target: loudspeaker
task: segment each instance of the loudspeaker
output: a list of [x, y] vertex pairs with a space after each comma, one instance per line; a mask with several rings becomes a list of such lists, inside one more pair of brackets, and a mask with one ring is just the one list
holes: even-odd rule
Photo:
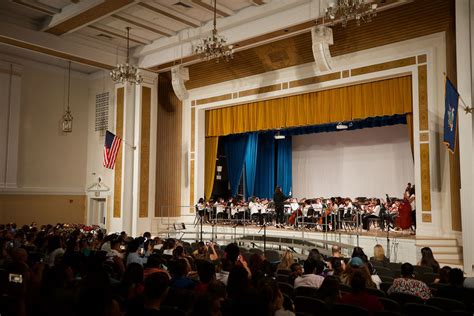
[[322, 72], [327, 71], [332, 69], [332, 58], [330, 54], [329, 45], [333, 45], [333, 36], [332, 29], [323, 25], [313, 27], [311, 30], [312, 40], [312, 49], [315, 62], [318, 69]]
[[182, 66], [183, 65], [179, 65], [177, 66], [176, 66], [171, 69], [172, 79], [172, 86], [175, 93], [177, 97], [180, 101], [182, 101], [188, 98], [189, 94], [186, 88], [184, 83], [189, 80], [189, 69]]

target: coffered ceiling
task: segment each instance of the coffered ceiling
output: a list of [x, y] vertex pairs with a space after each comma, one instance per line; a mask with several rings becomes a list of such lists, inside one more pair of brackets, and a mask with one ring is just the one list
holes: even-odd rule
[[[91, 72], [101, 69], [110, 69], [123, 60], [126, 53], [126, 27], [131, 27], [130, 42], [132, 53], [140, 67], [158, 72], [166, 71], [177, 62], [196, 64], [198, 60], [191, 50], [195, 42], [210, 32], [212, 28], [213, 10], [213, 0], [0, 0], [0, 43], [69, 60], [89, 66]], [[217, 0], [218, 31], [234, 45], [238, 53], [255, 47], [295, 36], [309, 31], [310, 27], [322, 23], [322, 16], [329, 0]], [[251, 53], [258, 56], [256, 60], [262, 69], [274, 69], [276, 59], [282, 67], [302, 59], [290, 51], [288, 56], [296, 59], [287, 63], [282, 56], [267, 55], [268, 47], [263, 47]], [[381, 12], [412, 1], [408, 0], [371, 0], [378, 3]], [[294, 53], [299, 50], [295, 46]]]

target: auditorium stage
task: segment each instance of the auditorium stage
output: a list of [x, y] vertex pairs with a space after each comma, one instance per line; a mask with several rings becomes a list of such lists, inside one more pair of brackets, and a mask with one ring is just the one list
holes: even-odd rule
[[337, 243], [341, 245], [344, 255], [349, 256], [353, 247], [358, 246], [363, 248], [369, 258], [373, 255], [373, 247], [377, 244], [381, 244], [393, 262], [417, 262], [416, 236], [407, 231], [397, 232], [389, 232], [377, 230], [366, 232], [347, 231], [323, 232], [305, 229], [279, 228], [268, 226], [264, 228], [253, 225], [237, 226], [220, 224], [216, 225], [206, 224], [202, 225], [190, 223], [185, 225], [185, 230], [180, 223], [160, 231], [159, 235], [172, 237], [188, 241], [202, 240], [207, 241], [212, 240], [222, 245], [232, 242], [236, 242], [245, 247], [255, 247], [263, 249], [263, 241], [265, 233], [266, 249], [284, 250], [292, 248], [299, 254], [304, 254], [315, 245], [320, 249], [331, 248], [332, 244]]

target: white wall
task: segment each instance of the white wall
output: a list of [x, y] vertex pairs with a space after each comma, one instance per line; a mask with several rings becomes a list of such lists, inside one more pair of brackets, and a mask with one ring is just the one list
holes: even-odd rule
[[85, 174], [86, 170], [88, 111], [87, 103], [88, 93], [88, 75], [71, 71], [71, 85], [70, 102], [73, 118], [73, 132], [67, 135], [63, 134], [60, 129], [60, 121], [67, 103], [67, 69], [15, 58], [13, 62], [22, 66], [21, 77], [21, 89], [18, 95], [11, 96], [20, 100], [20, 117], [18, 155], [17, 189], [10, 190], [10, 192], [37, 192], [57, 194], [62, 193], [83, 194], [85, 185]]
[[385, 197], [385, 194], [401, 197], [407, 182], [414, 183], [414, 165], [406, 125], [397, 125], [392, 126], [369, 128], [351, 131], [344, 131], [293, 136], [293, 196], [299, 198], [343, 196], [352, 198], [360, 196], [373, 197]]

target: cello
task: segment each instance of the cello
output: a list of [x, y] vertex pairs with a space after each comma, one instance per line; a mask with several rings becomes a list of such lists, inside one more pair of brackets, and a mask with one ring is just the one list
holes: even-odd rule
[[288, 221], [290, 225], [294, 225], [297, 217], [301, 217], [303, 215], [300, 207], [298, 203], [294, 201], [292, 201], [290, 205], [293, 212], [291, 214], [288, 220]]

